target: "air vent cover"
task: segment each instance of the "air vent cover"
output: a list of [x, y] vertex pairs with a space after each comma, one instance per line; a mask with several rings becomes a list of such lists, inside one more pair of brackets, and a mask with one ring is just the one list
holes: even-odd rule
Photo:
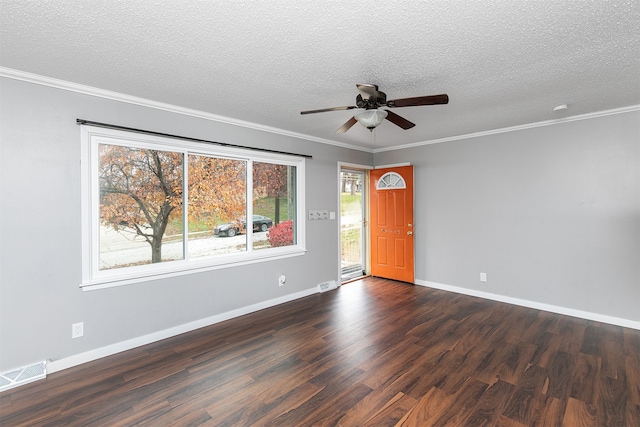
[[337, 288], [337, 284], [335, 280], [331, 280], [333, 281], [324, 282], [319, 284], [318, 287], [318, 292], [323, 293], [321, 292], [326, 292]]
[[28, 366], [8, 371], [0, 374], [0, 392], [44, 378], [46, 377], [46, 361], [42, 361]]

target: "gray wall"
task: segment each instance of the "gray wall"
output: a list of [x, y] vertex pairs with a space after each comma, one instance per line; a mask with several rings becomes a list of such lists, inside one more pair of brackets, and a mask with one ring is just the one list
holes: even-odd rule
[[[217, 141], [314, 155], [306, 164], [306, 208], [337, 211], [337, 161], [372, 165], [373, 154], [293, 138], [25, 82], [1, 78], [0, 87], [0, 372], [43, 360], [65, 358], [262, 302], [307, 290], [324, 281], [338, 279], [338, 225], [336, 220], [307, 222], [307, 252], [304, 256], [87, 292], [78, 289], [81, 280], [80, 189], [80, 128], [74, 121], [79, 118]], [[71, 323], [84, 322], [84, 338], [71, 340]], [[286, 286], [279, 287], [276, 280], [282, 273], [287, 275]]]
[[[375, 155], [375, 165], [411, 162], [415, 167], [416, 280], [456, 287], [640, 322], [640, 111], [625, 113], [562, 123], [536, 128], [379, 153]], [[479, 282], [479, 272], [487, 272], [488, 283]]]
[[[307, 252], [305, 256], [88, 292], [78, 289], [81, 278], [80, 217], [80, 140], [76, 117], [237, 144], [257, 146], [314, 155], [307, 163], [307, 209], [337, 210], [337, 162], [373, 164], [371, 154], [220, 123], [25, 82], [1, 78], [0, 87], [0, 371], [47, 359], [65, 358], [311, 288], [337, 276], [338, 242], [337, 221], [307, 221]], [[416, 279], [632, 320], [640, 322], [640, 112], [635, 112], [376, 154], [375, 164], [410, 162], [416, 166]], [[85, 337], [71, 340], [71, 323], [85, 323]], [[277, 276], [287, 274], [286, 286], [277, 287]], [[488, 283], [479, 283], [479, 272], [488, 273]]]

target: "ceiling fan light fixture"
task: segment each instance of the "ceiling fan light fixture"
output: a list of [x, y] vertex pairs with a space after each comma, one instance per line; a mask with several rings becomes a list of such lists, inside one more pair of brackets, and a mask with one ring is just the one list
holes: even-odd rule
[[369, 109], [356, 113], [354, 116], [357, 121], [362, 125], [372, 131], [375, 128], [382, 123], [383, 120], [387, 117], [388, 113], [386, 110]]

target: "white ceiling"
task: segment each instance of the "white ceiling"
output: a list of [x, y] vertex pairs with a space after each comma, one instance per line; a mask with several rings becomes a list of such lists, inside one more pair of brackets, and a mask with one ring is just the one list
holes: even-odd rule
[[[355, 1], [289, 0], [285, 1], [59, 0], [0, 0], [0, 66], [251, 123], [318, 140], [377, 150], [546, 121], [640, 104], [640, 2], [636, 0], [487, 0]], [[358, 124], [342, 135], [334, 132], [353, 115], [353, 111], [338, 111], [302, 116], [299, 111], [355, 104], [356, 83], [376, 83], [389, 99], [446, 93], [451, 97], [448, 105], [397, 108], [393, 111], [418, 125], [406, 131], [386, 121], [372, 133]], [[554, 105], [569, 104], [565, 111], [553, 112]]]

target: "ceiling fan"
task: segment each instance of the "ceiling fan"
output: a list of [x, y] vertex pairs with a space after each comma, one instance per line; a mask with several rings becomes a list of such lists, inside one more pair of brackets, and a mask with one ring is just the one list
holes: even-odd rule
[[301, 111], [301, 115], [332, 111], [359, 109], [365, 109], [357, 113], [335, 132], [339, 133], [343, 133], [349, 130], [355, 123], [359, 122], [371, 131], [376, 128], [385, 118], [405, 130], [412, 128], [415, 124], [389, 110], [380, 110], [379, 107], [384, 107], [391, 108], [443, 104], [447, 104], [449, 99], [447, 94], [414, 97], [391, 100], [387, 101], [385, 92], [379, 91], [377, 85], [367, 84], [355, 84], [360, 92], [356, 98], [356, 106], [349, 106], [335, 107], [315, 110]]

